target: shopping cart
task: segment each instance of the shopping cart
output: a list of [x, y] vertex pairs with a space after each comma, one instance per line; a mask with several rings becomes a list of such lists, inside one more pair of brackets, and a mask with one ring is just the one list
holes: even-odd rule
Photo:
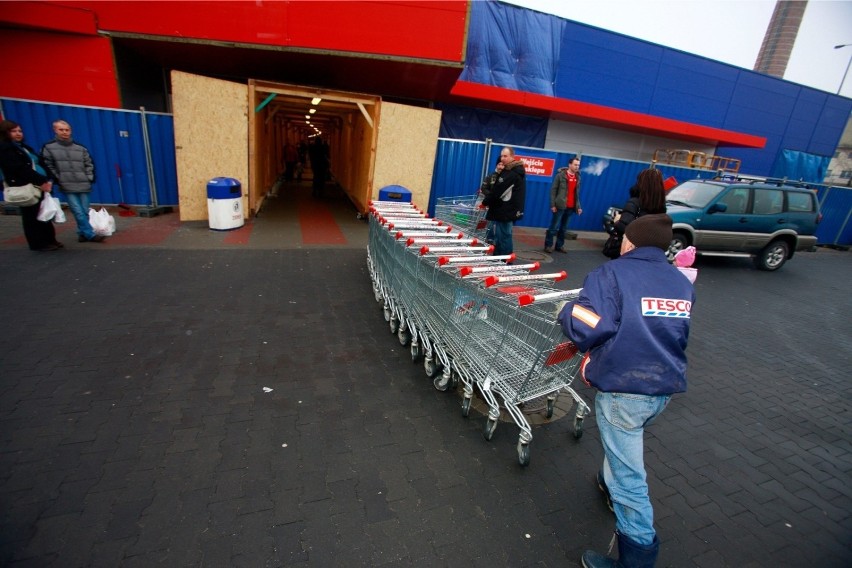
[[436, 199], [435, 208], [435, 218], [444, 222], [470, 235], [484, 240], [486, 236], [487, 223], [485, 216], [487, 210], [482, 204], [482, 194], [477, 194], [469, 196], [445, 197]]
[[[526, 283], [524, 278], [512, 277], [491, 277], [485, 285], [494, 288], [493, 296], [489, 295], [489, 318], [493, 326], [483, 331], [480, 342], [468, 342], [468, 349], [493, 349], [494, 344], [499, 345], [487, 360], [487, 369], [479, 368], [478, 372], [485, 374], [479, 387], [490, 407], [483, 431], [484, 437], [489, 440], [493, 437], [500, 415], [500, 406], [504, 407], [520, 430], [517, 448], [519, 463], [525, 465], [529, 464], [529, 444], [532, 439], [532, 430], [521, 408], [525, 403], [543, 397], [547, 399], [546, 418], [552, 417], [556, 399], [561, 392], [568, 393], [576, 404], [574, 419], [574, 437], [581, 438], [584, 417], [590, 413], [589, 407], [570, 385], [578, 374], [583, 356], [573, 344], [565, 338], [555, 320], [557, 306], [561, 302], [576, 299], [580, 290], [558, 290], [540, 282]], [[498, 398], [503, 405], [496, 404]]]
[[[478, 294], [473, 296], [478, 308], [476, 317], [450, 318], [447, 350], [452, 353], [453, 371], [464, 385], [462, 414], [467, 417], [475, 385], [490, 408], [483, 433], [489, 441], [495, 432], [502, 405], [521, 430], [518, 445], [519, 462], [525, 466], [529, 461], [529, 444], [532, 439], [531, 428], [520, 408], [525, 402], [547, 396], [547, 418], [551, 417], [557, 396], [564, 390], [578, 403], [574, 426], [576, 438], [582, 436], [582, 420], [588, 413], [588, 407], [570, 387], [579, 369], [580, 355], [564, 338], [555, 322], [555, 302], [576, 297], [576, 291], [562, 291], [554, 289], [552, 282], [565, 278], [562, 274], [491, 276], [480, 282]], [[537, 305], [528, 300], [518, 300], [530, 297], [539, 298]], [[453, 296], [459, 297], [458, 289]]]
[[[423, 347], [424, 366], [427, 376], [434, 378], [442, 370], [442, 377], [434, 380], [436, 387], [443, 390], [455, 385], [460, 375], [454, 372], [453, 356], [458, 350], [458, 343], [466, 333], [469, 318], [475, 319], [483, 313], [484, 307], [478, 299], [481, 292], [476, 283], [463, 281], [462, 274], [472, 264], [495, 271], [520, 270], [524, 268], [507, 266], [504, 262], [514, 260], [514, 255], [488, 256], [493, 247], [432, 247], [421, 248], [422, 262], [430, 268], [419, 273], [418, 293], [413, 297], [416, 312], [422, 315], [425, 330], [419, 340]], [[412, 346], [412, 359], [419, 355]]]
[[503, 407], [519, 428], [518, 459], [523, 466], [528, 464], [532, 430], [522, 410], [524, 404], [534, 399], [547, 398], [546, 417], [551, 418], [557, 396], [566, 391], [576, 403], [574, 436], [582, 436], [582, 420], [589, 412], [588, 407], [570, 386], [578, 372], [581, 356], [573, 345], [565, 340], [555, 320], [555, 302], [575, 298], [577, 291], [556, 290], [553, 283], [566, 277], [565, 272], [544, 275], [531, 273], [541, 268], [538, 263], [505, 264], [515, 260], [514, 255], [493, 256], [493, 248], [451, 223], [425, 217], [413, 208], [378, 204], [372, 212], [368, 250], [368, 262], [377, 300], [382, 302], [386, 319], [402, 344], [410, 343], [411, 358], [415, 363], [422, 355], [424, 369], [439, 390], [448, 390], [459, 383], [463, 383], [462, 414], [468, 416], [473, 396], [477, 390], [489, 408], [483, 432], [486, 439], [492, 439]]

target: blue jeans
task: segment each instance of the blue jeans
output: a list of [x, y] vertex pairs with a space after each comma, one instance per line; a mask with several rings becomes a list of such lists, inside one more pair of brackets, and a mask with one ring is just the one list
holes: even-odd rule
[[565, 239], [565, 233], [568, 227], [569, 218], [575, 210], [566, 208], [564, 209], [558, 209], [552, 216], [550, 224], [546, 232], [545, 243], [545, 247], [548, 248], [552, 246], [554, 242], [556, 236], [555, 243], [556, 248], [563, 248]]
[[507, 255], [513, 253], [513, 240], [512, 233], [513, 223], [510, 221], [493, 221], [494, 235], [494, 255]]
[[84, 193], [65, 193], [70, 209], [75, 219], [78, 234], [89, 240], [90, 240], [96, 235], [89, 221], [90, 193], [86, 192]]
[[648, 545], [654, 542], [653, 511], [648, 494], [644, 461], [644, 428], [654, 420], [667, 406], [672, 395], [652, 396], [635, 394], [598, 392], [595, 399], [596, 419], [604, 451], [603, 476], [610, 493], [616, 517], [616, 530], [641, 545]]

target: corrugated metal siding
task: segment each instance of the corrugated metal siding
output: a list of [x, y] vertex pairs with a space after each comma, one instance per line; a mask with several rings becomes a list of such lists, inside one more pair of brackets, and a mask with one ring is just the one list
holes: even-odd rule
[[482, 142], [439, 139], [438, 144], [428, 211], [430, 215], [434, 215], [434, 207], [437, 198], [468, 195], [474, 195], [478, 190], [482, 180], [482, 169], [486, 148], [486, 144]]
[[172, 115], [146, 113], [148, 132], [157, 196], [157, 205], [164, 206], [176, 206], [178, 202], [178, 194], [174, 132], [174, 123]]
[[[54, 138], [52, 124], [54, 120], [61, 119], [71, 123], [73, 139], [88, 149], [95, 163], [96, 177], [91, 199], [94, 204], [115, 204], [122, 202], [132, 205], [151, 205], [150, 185], [140, 112], [37, 102], [14, 99], [1, 99], [4, 116], [22, 125], [27, 143], [37, 150]], [[170, 115], [148, 114], [150, 139], [157, 150], [152, 152], [160, 206], [178, 204], [172, 119]]]
[[826, 245], [848, 245], [852, 244], [852, 201], [852, 189], [839, 187], [822, 187], [817, 190], [820, 203], [820, 208], [823, 218], [816, 232], [819, 244]]

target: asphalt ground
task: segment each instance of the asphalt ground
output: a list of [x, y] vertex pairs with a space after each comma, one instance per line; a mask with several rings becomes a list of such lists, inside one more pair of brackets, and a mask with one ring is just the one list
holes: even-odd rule
[[[306, 200], [295, 197], [270, 206], [241, 230], [212, 232], [202, 223], [180, 223], [175, 213], [149, 218], [116, 216], [119, 231], [104, 244], [77, 243], [70, 226], [60, 228], [65, 250], [40, 254], [26, 249], [17, 216], [0, 216], [0, 289], [4, 302], [0, 368], [0, 564], [10, 566], [578, 566], [583, 549], [607, 550], [614, 522], [593, 480], [603, 458], [593, 415], [586, 420], [582, 439], [574, 439], [571, 419], [537, 420], [528, 468], [517, 465], [517, 426], [502, 421], [490, 443], [481, 436], [484, 418], [477, 410], [462, 418], [459, 393], [439, 393], [389, 330], [372, 290], [366, 260], [367, 226], [343, 200], [324, 202], [339, 231], [335, 244], [322, 244], [304, 227]], [[759, 272], [742, 259], [700, 259], [689, 349], [689, 391], [676, 397], [646, 434], [646, 462], [661, 548], [658, 567], [852, 566], [850, 387], [852, 261], [848, 252], [821, 249], [798, 254], [777, 273]], [[598, 251], [604, 235], [581, 233], [564, 255], [542, 253], [542, 230], [517, 230], [518, 254], [568, 272], [565, 288], [581, 287], [585, 273], [606, 260]], [[590, 404], [594, 392], [574, 383]]]

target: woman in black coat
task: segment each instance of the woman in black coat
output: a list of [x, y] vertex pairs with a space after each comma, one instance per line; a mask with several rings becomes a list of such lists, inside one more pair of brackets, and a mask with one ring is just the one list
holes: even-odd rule
[[[23, 142], [23, 132], [20, 125], [10, 120], [2, 120], [0, 124], [0, 169], [3, 173], [5, 185], [12, 187], [24, 186], [31, 183], [45, 192], [51, 192], [52, 184], [48, 177], [37, 153]], [[37, 204], [20, 207], [24, 233], [30, 249], [36, 251], [52, 251], [63, 247], [56, 239], [53, 223], [39, 221], [37, 217], [41, 201], [45, 197], [43, 192]]]
[[[623, 236], [628, 225], [637, 218], [649, 214], [658, 214], [666, 212], [665, 193], [661, 172], [653, 168], [649, 168], [639, 173], [637, 177], [637, 182], [630, 190], [630, 197], [622, 209], [621, 213], [614, 218], [613, 227], [619, 238]], [[613, 258], [617, 258], [620, 254], [614, 254]]]

